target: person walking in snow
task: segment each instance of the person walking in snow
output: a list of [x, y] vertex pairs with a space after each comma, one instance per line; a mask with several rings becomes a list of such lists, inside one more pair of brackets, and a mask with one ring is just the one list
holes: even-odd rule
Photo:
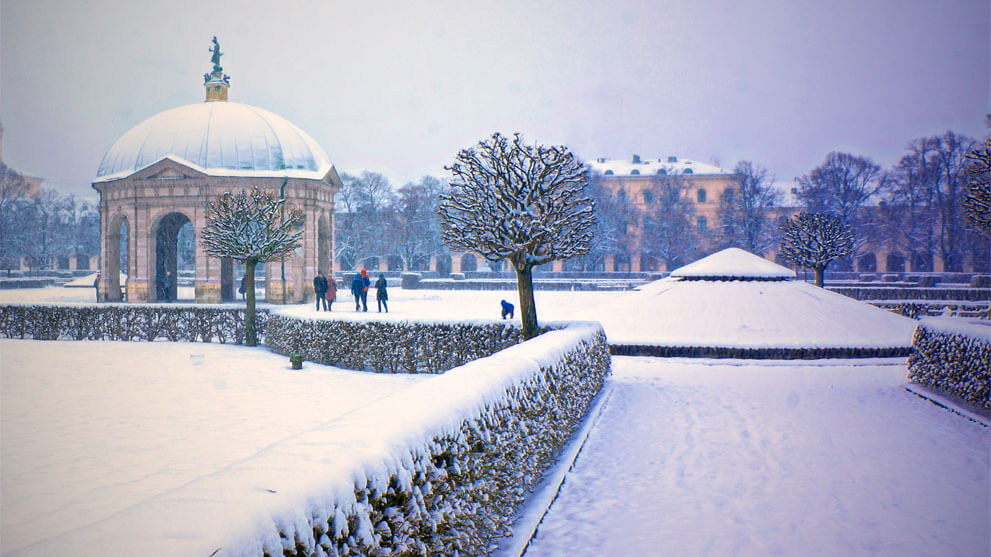
[[356, 309], [355, 311], [362, 311], [361, 306], [363, 305], [363, 311], [367, 312], [367, 294], [370, 283], [370, 279], [368, 278], [366, 269], [361, 269], [360, 275], [356, 275], [351, 284], [351, 289], [352, 293], [355, 297]]
[[514, 315], [514, 305], [510, 303], [505, 300], [501, 300], [501, 313], [502, 319], [507, 319], [505, 318], [513, 319]]
[[246, 279], [247, 279], [246, 275], [242, 275], [238, 291], [242, 296], [242, 300], [244, 300], [246, 295]]
[[331, 269], [329, 277], [328, 276], [327, 280], [328, 287], [326, 295], [326, 299], [328, 302], [328, 311], [332, 311], [333, 302], [336, 300], [337, 288], [336, 281], [333, 276], [333, 272]]
[[385, 307], [385, 312], [388, 313], [388, 309], [387, 302], [388, 298], [387, 287], [387, 282], [383, 274], [380, 273], [375, 284], [376, 292], [377, 290], [376, 297], [378, 305], [378, 311], [382, 313], [382, 308]]
[[313, 280], [313, 284], [316, 298], [316, 311], [320, 311], [321, 300], [323, 303], [323, 309], [327, 312], [327, 306], [326, 293], [328, 289], [328, 282], [322, 271], [318, 271]]

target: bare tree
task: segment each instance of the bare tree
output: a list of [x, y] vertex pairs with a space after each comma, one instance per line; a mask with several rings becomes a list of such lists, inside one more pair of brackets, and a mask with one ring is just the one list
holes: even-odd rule
[[605, 259], [607, 255], [615, 254], [623, 245], [627, 245], [631, 234], [628, 224], [632, 209], [630, 203], [624, 198], [620, 199], [611, 192], [602, 179], [601, 173], [589, 171], [586, 192], [595, 205], [596, 221], [588, 251], [585, 255], [572, 257], [566, 262], [566, 269], [573, 271], [594, 271], [605, 270]]
[[401, 259], [406, 269], [411, 269], [416, 265], [429, 261], [430, 256], [441, 248], [441, 231], [437, 213], [441, 196], [447, 189], [444, 183], [435, 177], [425, 176], [417, 183], [409, 182], [398, 190], [395, 200], [393, 226], [388, 239]]
[[383, 257], [389, 250], [383, 231], [392, 226], [394, 192], [387, 178], [381, 174], [365, 171], [359, 176], [341, 174], [343, 185], [337, 196], [337, 206], [344, 211], [338, 212], [335, 218], [335, 242], [337, 249], [336, 258], [340, 259], [344, 268], [355, 268], [361, 263], [372, 257]]
[[802, 212], [785, 222], [782, 228], [782, 240], [779, 249], [781, 256], [799, 266], [813, 269], [817, 286], [822, 287], [824, 271], [828, 264], [838, 258], [848, 255], [853, 249], [854, 237], [851, 227], [842, 221], [840, 217], [822, 213], [810, 213]]
[[[245, 265], [245, 283], [254, 286], [256, 264], [287, 258], [299, 246], [303, 230], [298, 226], [302, 220], [302, 212], [292, 206], [283, 208], [285, 200], [268, 191], [253, 188], [250, 192], [226, 192], [209, 204], [206, 226], [201, 235], [201, 244], [208, 255], [219, 258], [229, 257]], [[246, 290], [245, 345], [257, 346], [257, 339], [255, 303], [255, 289], [249, 286]]]
[[20, 173], [0, 161], [0, 262], [8, 271], [19, 266], [19, 260], [24, 248], [23, 243], [23, 233], [29, 220], [25, 215], [26, 209], [25, 205], [29, 184]]
[[641, 236], [641, 248], [646, 256], [665, 263], [668, 271], [689, 262], [696, 255], [699, 245], [699, 231], [694, 219], [694, 206], [685, 194], [687, 186], [679, 176], [657, 177], [653, 179], [651, 187], [644, 192], [649, 197], [645, 202], [645, 210], [643, 215], [634, 215], [642, 217]]
[[532, 269], [535, 265], [587, 254], [595, 226], [594, 203], [586, 194], [587, 175], [583, 164], [564, 146], [526, 145], [518, 132], [511, 139], [496, 133], [474, 146], [459, 152], [453, 165], [444, 168], [452, 173], [451, 191], [441, 196], [439, 214], [444, 242], [453, 249], [478, 253], [490, 261], [508, 260], [516, 270], [524, 338], [533, 338], [538, 332], [537, 315], [533, 296]]
[[[880, 167], [871, 159], [846, 153], [832, 152], [826, 156], [825, 162], [808, 173], [797, 179], [799, 186], [797, 194], [800, 201], [809, 213], [828, 213], [837, 216], [842, 223], [849, 225], [856, 234], [856, 244], [850, 254], [854, 253], [866, 244], [878, 239], [879, 234], [871, 224], [870, 205], [878, 200], [886, 185], [885, 176]], [[848, 260], [846, 266], [851, 266]]]
[[771, 218], [771, 211], [780, 204], [781, 193], [773, 187], [774, 178], [765, 167], [750, 161], [740, 161], [733, 170], [738, 184], [724, 190], [719, 202], [718, 215], [720, 224], [719, 235], [723, 247], [739, 247], [761, 256], [777, 243], [777, 230]]
[[981, 231], [986, 235], [991, 236], [991, 138], [985, 140], [983, 147], [972, 150], [967, 156], [969, 163], [967, 170], [968, 180], [967, 193], [963, 202], [964, 213], [969, 223], [975, 228]]

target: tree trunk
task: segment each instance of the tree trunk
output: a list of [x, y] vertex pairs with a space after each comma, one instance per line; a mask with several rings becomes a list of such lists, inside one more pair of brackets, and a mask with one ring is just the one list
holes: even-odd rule
[[257, 262], [252, 259], [245, 260], [245, 297], [246, 301], [245, 318], [245, 346], [257, 346], [256, 313], [255, 274], [255, 270]]
[[517, 276], [517, 281], [523, 337], [527, 340], [536, 337], [538, 333], [538, 325], [535, 304], [533, 295], [532, 268], [526, 265], [522, 268], [514, 266]]
[[817, 265], [814, 269], [814, 277], [815, 285], [821, 288], [824, 286], [824, 273], [825, 265]]

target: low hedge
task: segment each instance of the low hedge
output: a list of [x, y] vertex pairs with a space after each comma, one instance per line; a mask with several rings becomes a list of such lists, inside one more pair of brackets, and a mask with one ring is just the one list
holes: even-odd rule
[[[9, 304], [0, 306], [0, 337], [43, 340], [184, 341], [193, 342], [197, 341], [241, 344], [244, 339], [244, 309], [239, 307], [209, 306], [113, 304], [76, 305], [72, 306]], [[264, 331], [266, 312], [259, 310], [257, 319], [259, 331]]]
[[480, 323], [350, 321], [344, 320], [304, 319], [277, 314], [269, 315], [266, 327], [265, 344], [274, 351], [287, 355], [297, 353], [303, 354], [306, 360], [347, 369], [397, 373], [440, 373], [474, 360], [488, 356], [520, 342], [522, 331], [508, 322]]
[[756, 359], [772, 359], [781, 360], [804, 359], [905, 357], [911, 353], [911, 347], [866, 347], [774, 348], [758, 348], [703, 346], [669, 346], [609, 344], [611, 355], [665, 357]]
[[[420, 421], [419, 411], [408, 417], [402, 404], [387, 399], [350, 417], [360, 424], [387, 412], [397, 427], [385, 427], [384, 436], [392, 440], [393, 432], [412, 427], [423, 431], [423, 441], [396, 448], [396, 456], [383, 464], [358, 465], [366, 471], [357, 473], [352, 494], [312, 508], [291, 504], [291, 516], [278, 517], [253, 547], [236, 547], [235, 552], [293, 556], [330, 555], [485, 555], [495, 550], [498, 539], [510, 535], [510, 523], [521, 504], [577, 428], [610, 371], [610, 362], [601, 328], [584, 327], [585, 331], [553, 331], [521, 345], [449, 372], [436, 380], [423, 383], [405, 397], [423, 404], [441, 400], [463, 410], [478, 405], [459, 421]], [[558, 353], [542, 364], [529, 358], [534, 346], [540, 354]], [[476, 397], [488, 402], [467, 402]]]
[[961, 398], [985, 410], [991, 410], [991, 325], [976, 321], [947, 318], [923, 319], [914, 336], [914, 350], [908, 361], [908, 379]]
[[966, 301], [986, 301], [991, 299], [991, 288], [960, 287], [956, 288], [936, 287], [910, 287], [888, 286], [864, 287], [831, 286], [827, 284], [826, 289], [861, 301], [878, 300], [943, 300]]
[[913, 300], [879, 301], [875, 300], [867, 302], [874, 306], [894, 313], [915, 319], [923, 317], [939, 316], [948, 311], [951, 316], [964, 317], [973, 317], [987, 319], [991, 318], [991, 303], [987, 302]]

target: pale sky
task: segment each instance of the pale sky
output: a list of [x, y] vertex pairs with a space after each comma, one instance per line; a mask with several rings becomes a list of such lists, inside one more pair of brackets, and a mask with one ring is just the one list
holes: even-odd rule
[[991, 9], [987, 0], [897, 0], [605, 1], [391, 2], [190, 0], [0, 0], [0, 118], [5, 162], [64, 191], [86, 196], [104, 153], [125, 131], [161, 110], [203, 101], [202, 75], [210, 70], [210, 39], [216, 34], [222, 47], [224, 72], [231, 76], [230, 100], [266, 108], [301, 127], [323, 147], [340, 172], [379, 171], [397, 186], [426, 174], [441, 176], [458, 151], [495, 132], [521, 132], [528, 140], [567, 145], [582, 159], [677, 156], [730, 167], [744, 158], [767, 166], [780, 182], [789, 182], [822, 162], [828, 151], [840, 150], [871, 157], [885, 167], [897, 161], [909, 140], [951, 130], [980, 139], [988, 134], [984, 115], [991, 111]]

